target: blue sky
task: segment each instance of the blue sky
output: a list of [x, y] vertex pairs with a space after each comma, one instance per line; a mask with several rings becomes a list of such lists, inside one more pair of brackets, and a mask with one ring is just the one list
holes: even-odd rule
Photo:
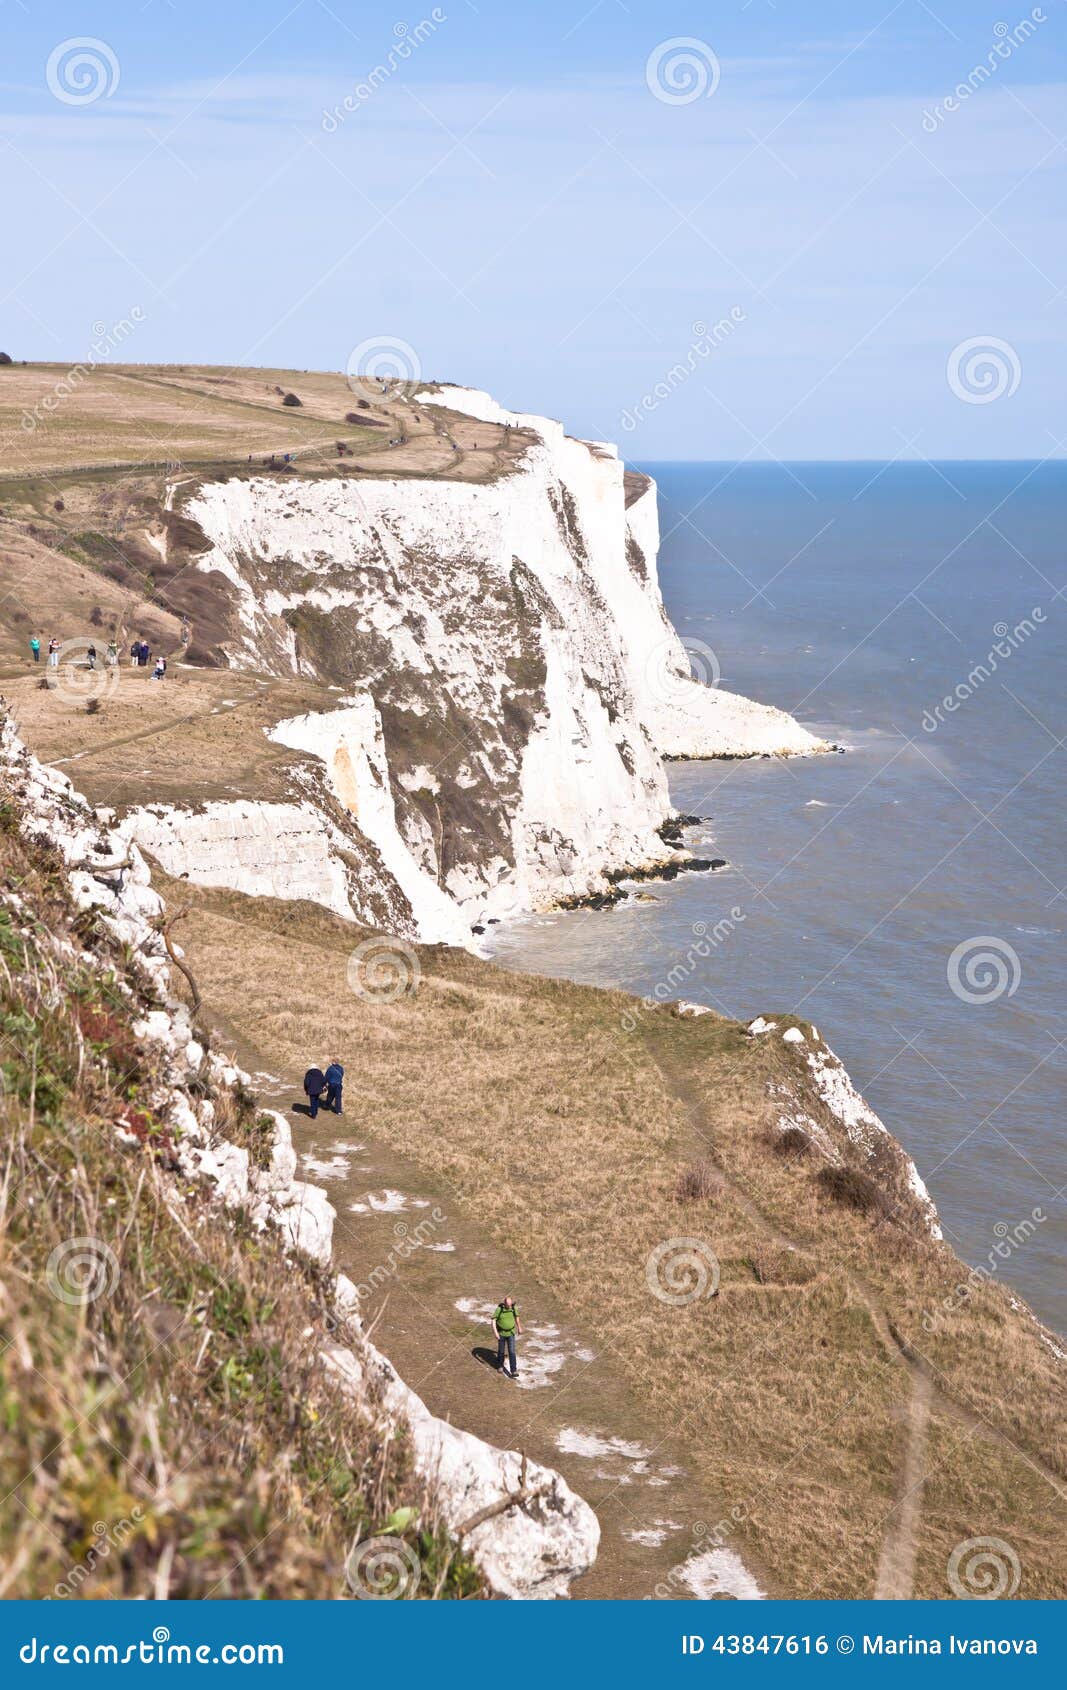
[[[6, 248], [0, 295], [0, 344], [16, 358], [84, 359], [100, 326], [142, 314], [122, 354], [131, 359], [344, 368], [354, 346], [381, 337], [427, 376], [488, 387], [507, 404], [561, 416], [574, 432], [617, 439], [631, 458], [1038, 457], [1064, 455], [1067, 48], [1063, 0], [1009, 3], [726, 0], [716, 7], [615, 1], [527, 6], [479, 0], [350, 5], [343, 0], [94, 0], [77, 5], [0, 0], [5, 49], [0, 85]], [[67, 42], [91, 39], [81, 71]]]

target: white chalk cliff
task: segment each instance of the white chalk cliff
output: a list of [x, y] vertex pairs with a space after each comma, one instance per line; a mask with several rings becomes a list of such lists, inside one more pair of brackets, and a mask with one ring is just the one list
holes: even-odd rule
[[[613, 447], [569, 438], [557, 422], [504, 411], [486, 394], [452, 387], [420, 391], [415, 400], [533, 431], [516, 470], [491, 480], [236, 477], [199, 483], [184, 495], [183, 516], [197, 525], [207, 544], [195, 564], [229, 599], [231, 633], [224, 650], [234, 667], [317, 678], [339, 689], [337, 708], [276, 725], [272, 737], [307, 756], [303, 793], [255, 818], [246, 804], [210, 804], [198, 815], [156, 810], [134, 817], [136, 836], [174, 872], [248, 891], [317, 898], [330, 907], [409, 937], [469, 943], [471, 926], [605, 891], [610, 875], [678, 859], [656, 832], [672, 811], [662, 758], [804, 754], [827, 748], [785, 713], [693, 679], [689, 653], [666, 617], [657, 578], [658, 523], [655, 484], [626, 472]], [[323, 788], [323, 764], [332, 805], [311, 801]], [[301, 847], [275, 849], [285, 835]]]

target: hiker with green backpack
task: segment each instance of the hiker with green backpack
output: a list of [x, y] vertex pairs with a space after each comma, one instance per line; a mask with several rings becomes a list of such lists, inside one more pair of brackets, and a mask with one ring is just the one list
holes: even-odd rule
[[[516, 1381], [518, 1377], [516, 1353], [516, 1335], [521, 1335], [522, 1329], [514, 1299], [507, 1295], [496, 1308], [493, 1317], [493, 1327], [497, 1340], [497, 1369]], [[505, 1363], [505, 1349], [510, 1360], [510, 1376]]]

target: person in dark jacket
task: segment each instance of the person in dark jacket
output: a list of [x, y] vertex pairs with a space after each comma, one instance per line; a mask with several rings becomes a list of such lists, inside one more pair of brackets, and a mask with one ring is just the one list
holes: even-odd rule
[[325, 1071], [325, 1079], [327, 1088], [326, 1109], [332, 1109], [335, 1114], [342, 1114], [342, 1087], [344, 1072], [342, 1065], [334, 1059]]
[[314, 1066], [308, 1069], [304, 1077], [303, 1088], [308, 1098], [311, 1118], [316, 1118], [321, 1098], [326, 1086], [326, 1079], [322, 1071]]

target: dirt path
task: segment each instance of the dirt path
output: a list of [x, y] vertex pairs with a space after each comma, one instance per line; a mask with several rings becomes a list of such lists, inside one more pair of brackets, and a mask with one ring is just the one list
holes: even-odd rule
[[908, 1407], [908, 1428], [906, 1449], [900, 1476], [901, 1492], [887, 1520], [874, 1592], [875, 1599], [906, 1600], [912, 1598], [918, 1531], [921, 1519], [923, 1490], [926, 1474], [926, 1445], [932, 1392], [929, 1371], [921, 1362], [912, 1368], [912, 1392]]
[[[114, 748], [171, 732], [180, 727], [203, 717], [206, 711], [200, 710], [176, 717], [166, 722], [107, 740], [79, 752], [55, 759], [46, 766], [59, 768], [74, 763], [79, 763]], [[270, 694], [278, 682], [257, 683], [253, 691], [226, 708], [227, 715]], [[223, 713], [223, 706], [213, 706], [208, 713]]]
[[[302, 1104], [298, 1077], [256, 1072], [262, 1059], [243, 1038], [228, 1038], [240, 1062], [251, 1070], [259, 1099], [285, 1113], [293, 1127], [302, 1176], [325, 1187], [336, 1211], [334, 1262], [360, 1286], [365, 1325], [377, 1344], [433, 1411], [485, 1439], [556, 1468], [596, 1511], [603, 1533], [595, 1567], [572, 1587], [571, 1596], [592, 1599], [751, 1597], [767, 1592], [767, 1576], [717, 1539], [713, 1527], [729, 1516], [729, 1504], [688, 1468], [686, 1454], [639, 1401], [595, 1331], [580, 1329], [512, 1253], [494, 1245], [445, 1184], [362, 1131], [356, 1085], [346, 1089], [346, 1115], [320, 1113], [313, 1123]], [[496, 1372], [491, 1310], [504, 1294], [515, 1294], [523, 1324], [517, 1385]]]

